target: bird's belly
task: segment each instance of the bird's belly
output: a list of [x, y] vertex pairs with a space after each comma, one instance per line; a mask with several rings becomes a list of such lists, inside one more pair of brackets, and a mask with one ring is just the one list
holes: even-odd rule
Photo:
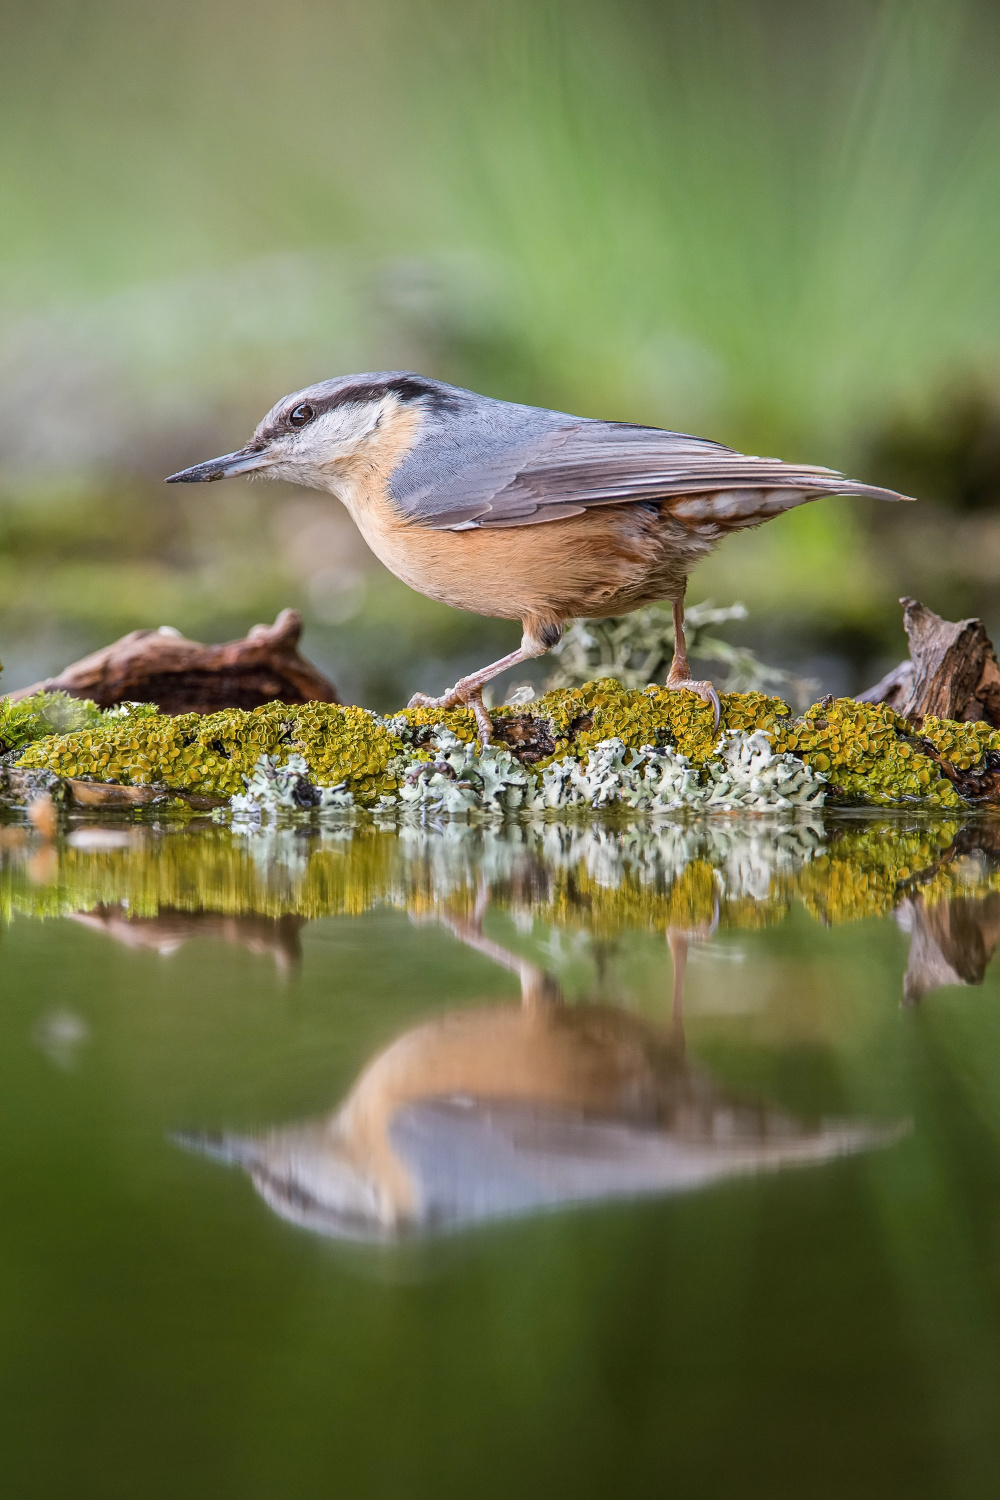
[[468, 612], [522, 620], [530, 616], [555, 619], [623, 613], [653, 599], [681, 597], [689, 567], [712, 546], [689, 528], [636, 506], [606, 506], [557, 521], [527, 526], [446, 531], [398, 520], [381, 507], [378, 513], [357, 514], [355, 518], [371, 550], [403, 582], [432, 598]]

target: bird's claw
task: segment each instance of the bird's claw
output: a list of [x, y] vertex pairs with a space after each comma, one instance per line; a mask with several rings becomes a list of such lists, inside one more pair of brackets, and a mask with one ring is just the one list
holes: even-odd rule
[[492, 721], [483, 703], [481, 689], [462, 689], [457, 687], [438, 697], [434, 697], [417, 692], [411, 698], [407, 707], [429, 707], [446, 709], [458, 706], [471, 707], [476, 721], [480, 743], [484, 747], [490, 743], [493, 731]]
[[668, 690], [676, 691], [683, 690], [691, 691], [712, 707], [714, 718], [714, 729], [718, 730], [721, 718], [721, 704], [717, 690], [710, 681], [668, 676], [665, 686]]

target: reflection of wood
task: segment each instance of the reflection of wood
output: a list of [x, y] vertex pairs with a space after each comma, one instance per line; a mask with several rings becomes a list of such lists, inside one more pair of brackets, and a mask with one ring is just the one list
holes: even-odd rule
[[258, 955], [272, 957], [280, 970], [289, 971], [301, 963], [300, 931], [308, 919], [297, 914], [271, 918], [258, 915], [230, 916], [207, 912], [187, 912], [165, 907], [154, 917], [135, 917], [119, 905], [101, 905], [89, 911], [70, 913], [72, 920], [112, 938], [126, 947], [153, 950], [164, 956], [170, 956], [191, 939], [202, 937], [214, 937]]
[[1000, 728], [1000, 666], [993, 646], [980, 619], [969, 619], [955, 623], [947, 622], [913, 598], [903, 598], [904, 624], [910, 642], [910, 657], [869, 690], [858, 695], [859, 702], [884, 702], [918, 726], [927, 714], [960, 721], [985, 720]]
[[186, 639], [174, 630], [137, 630], [69, 667], [57, 676], [11, 694], [15, 701], [38, 691], [62, 691], [78, 698], [90, 698], [104, 709], [126, 701], [153, 702], [166, 714], [208, 713], [227, 708], [251, 709], [276, 699], [290, 704], [339, 701], [333, 684], [300, 655], [297, 648], [302, 626], [299, 612], [285, 609], [272, 626], [255, 625], [245, 638], [220, 645], [205, 645]]
[[904, 1004], [913, 1005], [937, 988], [952, 985], [976, 986], [982, 983], [986, 968], [1000, 940], [1000, 892], [993, 892], [984, 898], [954, 897], [926, 907], [920, 895], [903, 901], [897, 909], [897, 922], [911, 937], [908, 965], [904, 979]]

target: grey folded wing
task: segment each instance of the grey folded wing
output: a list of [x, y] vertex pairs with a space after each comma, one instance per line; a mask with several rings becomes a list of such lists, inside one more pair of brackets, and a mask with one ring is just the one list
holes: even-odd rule
[[590, 1201], [682, 1193], [728, 1178], [814, 1163], [890, 1143], [901, 1133], [899, 1125], [879, 1126], [860, 1121], [831, 1121], [814, 1127], [768, 1107], [741, 1106], [734, 1100], [720, 1098], [707, 1115], [702, 1133], [689, 1134], [653, 1123], [598, 1117], [516, 1101], [435, 1099], [406, 1104], [394, 1116], [390, 1132], [391, 1143], [406, 1167], [415, 1193], [411, 1229], [442, 1229]]
[[425, 484], [411, 482], [395, 497], [411, 519], [434, 529], [500, 528], [536, 524], [578, 515], [590, 507], [633, 502], [662, 502], [669, 514], [692, 525], [706, 522], [737, 527], [751, 525], [792, 507], [826, 494], [859, 495], [894, 501], [909, 498], [883, 488], [857, 483], [828, 468], [788, 464], [776, 459], [747, 456], [708, 441], [658, 429], [595, 421], [564, 421], [526, 436], [510, 433], [506, 440]]

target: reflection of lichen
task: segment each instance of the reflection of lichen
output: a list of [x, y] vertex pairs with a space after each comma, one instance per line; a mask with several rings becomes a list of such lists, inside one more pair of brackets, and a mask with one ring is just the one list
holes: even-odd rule
[[279, 834], [263, 860], [254, 842], [225, 830], [173, 831], [163, 834], [144, 829], [131, 830], [129, 844], [116, 849], [61, 847], [48, 879], [40, 879], [27, 845], [7, 855], [0, 876], [0, 916], [7, 920], [17, 911], [36, 916], [53, 916], [125, 902], [131, 916], [154, 917], [163, 909], [277, 917], [294, 913], [311, 919], [332, 915], [359, 915], [384, 900], [405, 904], [400, 848], [395, 837], [365, 826], [358, 829], [346, 848], [338, 842], [302, 852], [300, 839], [293, 833]]
[[[1000, 733], [983, 727], [928, 718], [922, 730], [924, 744], [892, 709], [840, 699], [815, 705], [801, 719], [792, 719], [784, 702], [758, 693], [722, 695], [722, 723], [716, 732], [710, 707], [693, 694], [654, 687], [628, 692], [615, 679], [602, 679], [580, 688], [549, 693], [530, 706], [553, 752], [524, 766], [529, 784], [556, 762], [586, 763], [590, 752], [614, 739], [630, 750], [671, 747], [697, 769], [720, 764], [719, 740], [737, 733], [767, 732], [778, 755], [791, 754], [827, 778], [836, 796], [867, 804], [922, 803], [932, 808], [955, 809], [966, 804], [928, 748], [963, 772], [980, 764], [988, 751], [1000, 751]], [[360, 708], [316, 703], [295, 707], [272, 703], [249, 712], [233, 709], [211, 715], [101, 717], [96, 725], [36, 741], [24, 752], [19, 765], [102, 781], [161, 784], [169, 789], [229, 798], [241, 792], [261, 754], [280, 763], [300, 753], [315, 784], [323, 788], [345, 783], [356, 804], [367, 808], [398, 799], [404, 766], [434, 757], [435, 737], [445, 730], [467, 744], [476, 738], [471, 710], [415, 708], [386, 721]], [[494, 716], [502, 737], [504, 721], [523, 710], [498, 709]], [[538, 809], [528, 787], [518, 806]]]
[[[853, 825], [835, 819], [780, 827], [760, 820], [618, 828], [560, 824], [484, 828], [381, 830], [368, 823], [316, 838], [278, 829], [240, 834], [221, 828], [189, 833], [130, 829], [123, 848], [52, 847], [41, 864], [26, 833], [0, 848], [0, 914], [47, 916], [125, 903], [132, 916], [154, 916], [163, 909], [277, 917], [292, 913], [309, 918], [361, 913], [384, 902], [418, 915], [472, 910], [484, 883], [491, 889], [493, 906], [524, 912], [553, 927], [611, 937], [623, 931], [759, 929], [780, 922], [792, 904], [799, 903], [818, 920], [831, 925], [883, 915], [916, 889], [927, 907], [951, 896], [977, 897], [1000, 888], [996, 857], [955, 860], [957, 822], [921, 820], [918, 826], [902, 827], [890, 816]], [[974, 847], [968, 827], [960, 837]]]
[[[814, 916], [831, 925], [887, 913], [896, 905], [902, 885], [923, 871], [931, 876], [923, 888], [929, 902], [957, 892], [961, 887], [948, 865], [938, 867], [943, 852], [950, 846], [959, 828], [954, 821], [933, 822], [916, 829], [900, 829], [888, 821], [855, 831], [841, 831], [824, 852], [803, 869], [797, 883], [797, 894]], [[991, 885], [986, 879], [984, 890]]]

